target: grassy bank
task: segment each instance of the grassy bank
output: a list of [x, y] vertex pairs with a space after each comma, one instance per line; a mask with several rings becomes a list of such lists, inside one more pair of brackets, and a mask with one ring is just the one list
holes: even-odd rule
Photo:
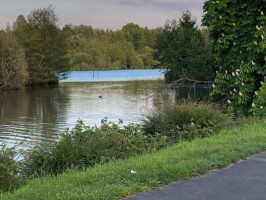
[[[23, 199], [27, 200], [46, 199], [120, 199], [138, 192], [144, 191], [179, 180], [206, 173], [211, 170], [227, 166], [242, 159], [266, 150], [266, 121], [248, 125], [242, 127], [223, 131], [217, 135], [202, 139], [196, 139], [190, 142], [183, 142], [151, 154], [147, 154], [126, 160], [114, 161], [104, 165], [97, 165], [88, 169], [84, 172], [79, 172], [69, 171], [57, 177], [51, 177], [32, 180], [27, 185], [11, 194], [4, 194], [0, 195], [1, 200]], [[135, 174], [130, 173], [131, 169], [137, 172]]]

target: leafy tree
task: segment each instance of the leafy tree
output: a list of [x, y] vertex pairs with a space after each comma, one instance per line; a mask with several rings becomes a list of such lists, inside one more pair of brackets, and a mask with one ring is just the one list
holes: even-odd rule
[[195, 25], [196, 21], [191, 15], [190, 11], [185, 11], [180, 19], [178, 20], [167, 21], [164, 28], [162, 34], [158, 36], [155, 46], [154, 58], [159, 61], [159, 66], [164, 66], [169, 70], [166, 75], [170, 82], [182, 78], [187, 77], [192, 79], [203, 80], [211, 80], [213, 77], [213, 60], [210, 45], [211, 45], [202, 35], [200, 31]]
[[143, 36], [143, 32], [141, 27], [139, 25], [132, 23], [130, 23], [122, 27], [122, 32], [124, 33], [125, 37], [126, 40], [131, 42], [134, 46], [135, 49], [137, 49], [141, 48], [141, 41]]
[[236, 0], [225, 0], [221, 1], [209, 0], [204, 3], [204, 10], [205, 14], [203, 20], [203, 25], [210, 27], [210, 33], [214, 43], [214, 49], [217, 63], [219, 67], [218, 73], [216, 79], [217, 83], [213, 91], [213, 94], [219, 94], [228, 98], [228, 109], [237, 115], [247, 115], [252, 105], [255, 105], [254, 98], [259, 89], [264, 81], [266, 72], [265, 57], [265, 48], [266, 44], [265, 37], [265, 30], [266, 18], [264, 14], [265, 8], [266, 7], [265, 0], [244, 0], [240, 1]]
[[2, 89], [23, 88], [28, 78], [27, 65], [25, 57], [25, 54], [22, 48], [16, 40], [10, 33], [0, 32], [0, 89]]
[[255, 92], [255, 96], [253, 102], [252, 107], [250, 111], [256, 116], [264, 116], [265, 118], [266, 114], [266, 87], [265, 76], [264, 78], [264, 82], [263, 82], [261, 87], [260, 87], [259, 91], [257, 91]]
[[43, 83], [56, 82], [66, 76], [66, 72], [69, 70], [68, 57], [66, 56], [67, 52], [67, 46], [66, 39], [62, 31], [56, 26], [57, 18], [52, 7], [47, 7], [49, 8], [40, 9], [32, 11], [28, 17], [27, 21], [20, 16], [18, 18], [13, 27], [14, 29], [14, 33], [24, 47], [29, 68], [29, 78], [30, 84], [38, 84]]

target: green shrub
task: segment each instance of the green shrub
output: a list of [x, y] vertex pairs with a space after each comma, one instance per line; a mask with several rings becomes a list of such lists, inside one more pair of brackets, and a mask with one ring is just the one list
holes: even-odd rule
[[115, 124], [107, 121], [107, 119], [103, 119], [101, 128], [85, 126], [82, 121], [78, 121], [78, 124], [72, 130], [68, 130], [62, 134], [59, 141], [48, 145], [38, 146], [34, 149], [26, 154], [24, 172], [28, 177], [35, 173], [35, 175], [42, 176], [48, 174], [54, 174], [61, 173], [69, 168], [82, 169], [97, 163], [105, 163], [114, 159], [122, 159], [130, 157], [157, 149], [165, 145], [163, 138], [157, 137], [152, 137], [148, 135], [143, 135], [138, 125], [133, 125], [133, 124], [121, 127], [122, 121], [118, 124]]
[[19, 183], [20, 183], [19, 170], [20, 165], [18, 161], [15, 160], [16, 153], [15, 148], [7, 148], [6, 145], [2, 145], [2, 147], [0, 147], [0, 192], [3, 191], [8, 191], [12, 190], [17, 187], [18, 187]]
[[162, 136], [166, 136], [168, 142], [175, 142], [183, 140], [190, 140], [196, 137], [204, 137], [218, 133], [221, 129], [227, 122], [227, 118], [215, 105], [206, 103], [200, 103], [186, 102], [166, 107], [166, 108], [157, 113], [155, 113], [145, 116], [142, 127], [143, 133], [151, 135], [158, 134]]

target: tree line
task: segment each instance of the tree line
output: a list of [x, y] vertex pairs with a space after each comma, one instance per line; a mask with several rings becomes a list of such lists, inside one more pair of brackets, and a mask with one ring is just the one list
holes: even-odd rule
[[33, 10], [26, 18], [20, 14], [12, 26], [8, 26], [5, 31], [0, 31], [0, 64], [1, 68], [0, 75], [0, 85], [1, 89], [18, 88], [28, 85], [57, 84], [60, 79], [67, 77], [67, 72], [73, 70], [98, 70], [158, 68], [164, 68], [168, 69], [166, 75], [168, 83], [180, 78], [187, 77], [193, 79], [208, 80], [212, 80], [214, 77], [215, 64], [212, 52], [212, 43], [208, 36], [208, 31], [199, 29], [196, 25], [196, 21], [189, 11], [185, 11], [178, 20], [167, 21], [164, 28], [159, 27], [154, 29], [143, 28], [136, 24], [132, 23], [128, 23], [119, 30], [114, 31], [110, 30], [94, 29], [93, 27], [84, 25], [74, 26], [69, 24], [60, 29], [57, 24], [58, 18], [50, 5], [48, 8]]
[[68, 53], [70, 60], [71, 70], [97, 70], [120, 69], [131, 69], [136, 68], [140, 69], [147, 68], [151, 68], [157, 63], [153, 58], [153, 47], [156, 41], [157, 36], [162, 32], [162, 28], [153, 29], [143, 28], [138, 25], [130, 22], [121, 28], [123, 29], [114, 31], [110, 30], [94, 29], [90, 26], [80, 25], [81, 26], [65, 25], [62, 30], [67, 37], [68, 49]]

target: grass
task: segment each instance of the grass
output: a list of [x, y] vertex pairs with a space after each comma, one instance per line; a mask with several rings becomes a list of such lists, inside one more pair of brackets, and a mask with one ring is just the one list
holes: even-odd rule
[[[112, 161], [103, 165], [96, 165], [83, 172], [68, 171], [56, 177], [48, 177], [40, 179], [35, 179], [31, 181], [25, 186], [13, 193], [0, 194], [0, 200], [11, 200], [60, 199], [81, 199], [120, 199], [127, 196], [171, 183], [171, 182], [203, 174], [215, 169], [224, 167], [255, 154], [266, 150], [266, 122], [265, 120], [260, 123], [249, 124], [245, 126], [222, 131], [220, 134], [202, 139], [198, 138], [190, 142], [182, 142], [176, 145], [171, 146], [151, 154], [146, 154], [125, 160]], [[131, 174], [130, 170], [136, 171], [136, 174]]]

